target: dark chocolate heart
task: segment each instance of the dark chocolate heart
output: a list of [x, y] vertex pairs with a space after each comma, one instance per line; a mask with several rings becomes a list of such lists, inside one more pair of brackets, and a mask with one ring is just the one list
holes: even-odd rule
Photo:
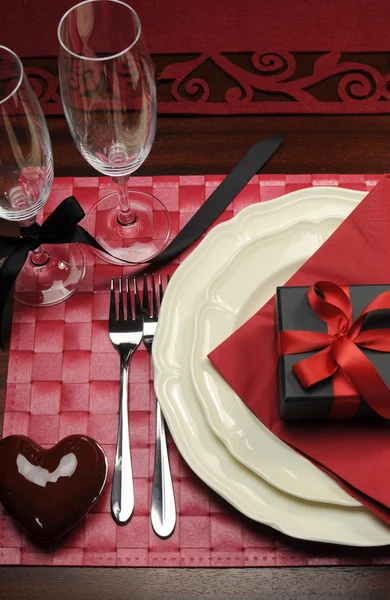
[[104, 451], [95, 440], [81, 435], [72, 435], [62, 440], [55, 446], [46, 450], [25, 436], [9, 436], [0, 441], [0, 500], [6, 510], [30, 535], [42, 542], [52, 542], [63, 536], [83, 518], [97, 500], [103, 489], [107, 474], [107, 461]]

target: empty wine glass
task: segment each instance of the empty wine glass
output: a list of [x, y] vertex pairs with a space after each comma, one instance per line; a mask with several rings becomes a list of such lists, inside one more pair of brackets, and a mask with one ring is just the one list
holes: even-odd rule
[[[19, 222], [21, 226], [28, 227], [35, 223], [37, 213], [42, 209], [49, 195], [53, 179], [53, 166], [51, 144], [45, 120], [39, 103], [31, 88], [20, 60], [14, 52], [4, 46], [0, 46], [0, 217], [7, 220]], [[34, 306], [48, 306], [62, 301], [75, 292], [81, 284], [85, 275], [85, 260], [83, 252], [77, 244], [50, 245], [39, 248], [30, 253], [16, 281], [14, 298], [22, 303]]]
[[86, 226], [99, 242], [117, 261], [104, 254], [99, 255], [109, 262], [142, 263], [157, 255], [166, 245], [170, 229], [168, 212], [162, 203], [150, 194], [128, 189], [129, 176], [144, 162], [149, 153], [154, 139], [156, 126], [156, 92], [152, 64], [142, 36], [140, 19], [132, 8], [119, 0], [86, 0], [68, 10], [62, 18], [58, 26], [60, 88], [65, 115], [74, 141], [86, 161], [101, 173], [112, 177], [118, 190], [101, 199], [91, 210], [91, 218], [87, 219]]

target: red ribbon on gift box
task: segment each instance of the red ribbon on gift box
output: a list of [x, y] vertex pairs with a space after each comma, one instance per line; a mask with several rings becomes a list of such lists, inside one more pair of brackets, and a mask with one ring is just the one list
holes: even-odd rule
[[280, 331], [278, 337], [280, 355], [293, 354], [317, 350], [321, 350], [294, 365], [292, 370], [305, 389], [329, 377], [333, 377], [334, 394], [335, 398], [330, 417], [342, 419], [355, 417], [361, 396], [369, 406], [382, 417], [390, 420], [390, 391], [383, 379], [359, 346], [382, 352], [390, 352], [390, 328], [376, 329], [361, 331], [367, 315], [373, 311], [390, 309], [390, 290], [379, 294], [362, 312], [356, 320], [352, 323], [352, 306], [347, 286], [341, 287], [332, 282], [320, 281], [309, 288], [307, 295], [308, 301], [312, 309], [327, 325], [328, 333], [308, 331]]

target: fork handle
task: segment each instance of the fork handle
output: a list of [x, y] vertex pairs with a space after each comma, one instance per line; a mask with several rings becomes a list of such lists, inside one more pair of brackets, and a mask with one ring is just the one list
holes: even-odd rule
[[174, 531], [176, 523], [176, 510], [174, 492], [170, 469], [169, 459], [166, 439], [164, 418], [158, 400], [156, 400], [156, 447], [155, 452], [154, 475], [152, 488], [151, 517], [152, 526], [155, 533], [160, 537], [164, 539], [168, 538]]
[[129, 361], [121, 358], [120, 395], [120, 400], [117, 444], [111, 494], [111, 510], [113, 518], [118, 525], [124, 525], [130, 521], [134, 508], [134, 492], [132, 468], [130, 448], [129, 425], [128, 410], [128, 383]]

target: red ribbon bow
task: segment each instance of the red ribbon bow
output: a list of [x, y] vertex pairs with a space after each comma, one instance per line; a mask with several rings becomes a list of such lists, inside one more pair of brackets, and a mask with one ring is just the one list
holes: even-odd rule
[[317, 350], [321, 350], [293, 366], [293, 371], [303, 386], [307, 388], [333, 375], [335, 401], [330, 417], [343, 418], [350, 418], [354, 416], [359, 405], [359, 396], [361, 396], [371, 408], [384, 418], [390, 419], [390, 391], [378, 372], [361, 350], [359, 346], [382, 352], [390, 352], [390, 329], [376, 329], [361, 331], [367, 314], [373, 311], [390, 309], [390, 291], [382, 292], [365, 308], [356, 320], [352, 323], [352, 305], [347, 290], [331, 282], [321, 281], [314, 284], [307, 292], [307, 298], [312, 309], [328, 325], [328, 334], [319, 332], [305, 331], [279, 331], [279, 346], [281, 355]]

